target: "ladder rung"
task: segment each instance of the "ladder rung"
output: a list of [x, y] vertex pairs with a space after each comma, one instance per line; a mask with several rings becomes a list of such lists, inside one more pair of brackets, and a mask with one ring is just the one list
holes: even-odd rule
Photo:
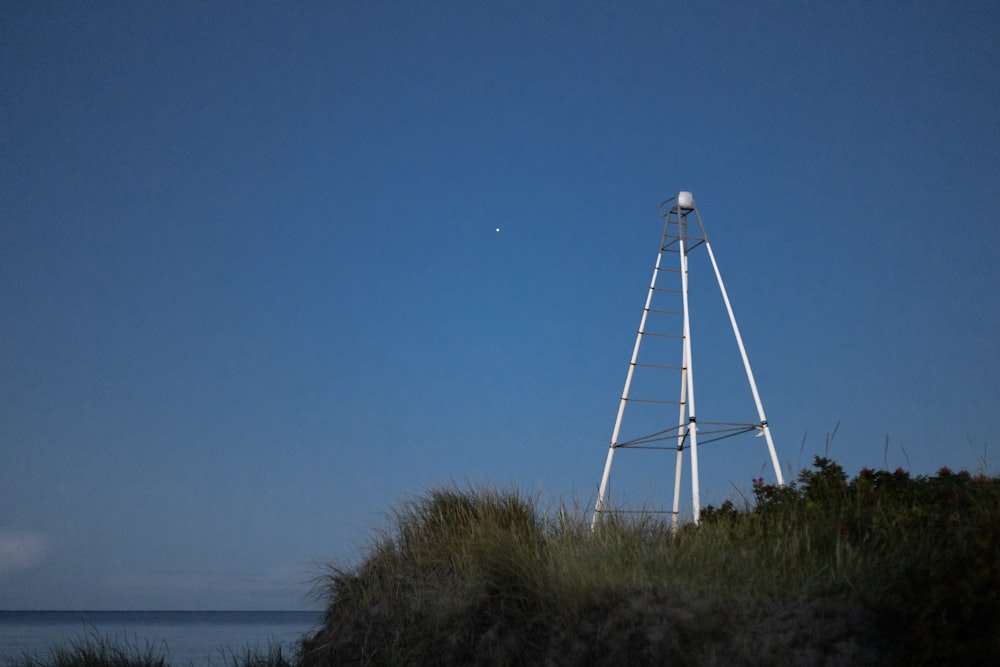
[[638, 367], [651, 368], [656, 368], [672, 370], [683, 370], [683, 367], [679, 366], [665, 365], [654, 364], [640, 363], [635, 363], [631, 364]]
[[653, 290], [656, 291], [679, 294], [682, 290], [670, 288], [666, 288], [654, 287]]
[[648, 312], [677, 315], [682, 315], [684, 312], [680, 311], [649, 308], [645, 310]]
[[657, 399], [647, 399], [627, 398], [624, 400], [636, 402], [652, 403], [670, 405], [681, 405], [678, 401], [663, 400]]
[[647, 335], [656, 337], [660, 337], [680, 339], [683, 338], [683, 335], [662, 333], [650, 332], [639, 332], [643, 335]]
[[616, 449], [640, 449], [647, 450], [670, 451], [676, 451], [678, 448], [674, 445], [663, 446], [643, 445], [638, 445], [624, 444], [616, 447]]
[[596, 509], [596, 513], [623, 514], [679, 514], [679, 512], [674, 512], [671, 510], [645, 509], [639, 510], [617, 509], [602, 509]]

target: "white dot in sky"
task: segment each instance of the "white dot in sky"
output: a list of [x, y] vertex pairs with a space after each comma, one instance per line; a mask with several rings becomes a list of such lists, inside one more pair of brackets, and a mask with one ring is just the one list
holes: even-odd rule
[[498, 233], [500, 232], [500, 228], [498, 226], [496, 229], [497, 234]]

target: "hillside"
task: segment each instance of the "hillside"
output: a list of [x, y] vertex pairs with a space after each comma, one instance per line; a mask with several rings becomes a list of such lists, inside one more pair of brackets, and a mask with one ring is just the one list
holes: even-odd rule
[[912, 476], [904, 471], [863, 470], [851, 480], [835, 462], [817, 456], [812, 470], [802, 470], [797, 482], [781, 488], [755, 483], [753, 502], [706, 508], [700, 526], [686, 525], [675, 535], [655, 519], [612, 516], [592, 532], [585, 512], [562, 505], [548, 511], [516, 491], [487, 488], [434, 490], [394, 510], [392, 528], [372, 541], [360, 564], [331, 565], [316, 590], [326, 603], [324, 627], [302, 641], [302, 667], [330, 665], [467, 664], [507, 665], [630, 664], [728, 665], [739, 664], [998, 664], [1000, 655], [1000, 478], [941, 469], [935, 476]]

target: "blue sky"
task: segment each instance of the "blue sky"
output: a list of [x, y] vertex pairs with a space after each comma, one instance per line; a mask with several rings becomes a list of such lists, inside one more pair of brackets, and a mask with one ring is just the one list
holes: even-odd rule
[[[662, 228], [657, 204], [682, 189], [694, 192], [734, 305], [783, 465], [797, 471], [826, 449], [851, 472], [888, 463], [923, 475], [941, 467], [998, 470], [1000, 271], [995, 256], [1000, 240], [1000, 6], [995, 3], [88, 3], [6, 2], [0, 16], [0, 608], [293, 609], [306, 607], [307, 581], [327, 559], [354, 560], [389, 507], [434, 485], [489, 483], [591, 504], [597, 487]], [[692, 262], [693, 336], [699, 410], [753, 409], [711, 277]], [[744, 493], [768, 460], [760, 440], [719, 444], [701, 460], [702, 496], [710, 501]], [[673, 461], [646, 458], [641, 487], [614, 490], [636, 498], [671, 480]]]

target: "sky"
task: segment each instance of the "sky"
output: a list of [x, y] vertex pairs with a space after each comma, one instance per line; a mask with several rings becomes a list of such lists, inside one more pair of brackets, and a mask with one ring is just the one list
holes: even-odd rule
[[[327, 563], [357, 563], [393, 508], [441, 485], [514, 487], [546, 503], [561, 498], [587, 511], [595, 498], [662, 230], [659, 203], [683, 190], [693, 192], [733, 304], [786, 477], [827, 453], [853, 475], [866, 466], [932, 474], [940, 467], [999, 472], [1000, 268], [1000, 4], [993, 2], [622, 2], [59, 3], [17, 0], [0, 4], [0, 609], [315, 609], [309, 584]], [[754, 421], [753, 405], [710, 266], [691, 253], [692, 347], [700, 419]], [[756, 477], [774, 478], [763, 442], [750, 437], [710, 445], [699, 460], [702, 502], [742, 497]], [[672, 485], [673, 454], [618, 452], [615, 464], [640, 466], [635, 483], [612, 483], [616, 500], [643, 503]]]

